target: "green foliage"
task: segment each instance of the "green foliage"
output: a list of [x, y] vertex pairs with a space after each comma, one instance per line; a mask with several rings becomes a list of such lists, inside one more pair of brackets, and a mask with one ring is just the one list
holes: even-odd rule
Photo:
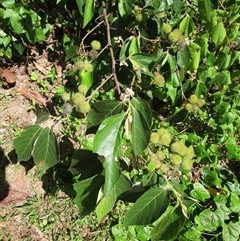
[[[74, 107], [76, 111], [70, 112], [66, 119], [65, 128], [73, 127], [81, 118], [81, 125], [86, 124], [87, 132], [79, 136], [71, 137], [70, 132], [64, 132], [66, 136], [75, 140], [81, 148], [66, 156], [59, 156], [56, 140], [51, 128], [38, 125], [27, 127], [25, 132], [13, 142], [20, 161], [27, 161], [32, 155], [42, 174], [52, 167], [57, 172], [59, 167], [57, 163], [61, 160], [72, 175], [71, 181], [75, 192], [74, 200], [83, 216], [95, 210], [99, 221], [112, 211], [116, 202], [120, 200], [132, 204], [123, 221], [112, 230], [113, 237], [119, 237], [121, 232], [126, 232], [121, 236], [133, 240], [184, 240], [220, 240], [238, 240], [240, 229], [239, 213], [240, 207], [237, 201], [240, 194], [239, 181], [228, 166], [230, 162], [240, 161], [239, 134], [240, 125], [239, 70], [240, 60], [239, 3], [231, 1], [196, 1], [190, 2], [182, 0], [174, 1], [139, 1], [119, 1], [115, 4], [97, 1], [76, 1], [76, 10], [79, 17], [77, 21], [81, 27], [80, 38], [69, 39], [65, 34], [63, 44], [66, 55], [65, 61], [73, 62], [74, 67], [65, 74], [71, 85], [66, 85], [61, 99]], [[28, 38], [23, 29], [10, 22], [7, 26], [10, 31], [22, 34], [33, 44], [42, 38], [33, 39]], [[5, 2], [3, 19], [10, 21], [8, 12], [20, 6]], [[144, 225], [147, 230], [139, 239], [140, 225]], [[13, 21], [20, 22], [19, 12]]]

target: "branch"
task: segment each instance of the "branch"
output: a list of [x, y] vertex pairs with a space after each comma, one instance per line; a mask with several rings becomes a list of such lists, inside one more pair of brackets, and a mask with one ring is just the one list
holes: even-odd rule
[[115, 59], [113, 50], [111, 41], [110, 26], [108, 20], [108, 18], [106, 10], [106, 5], [104, 0], [102, 2], [102, 3], [104, 19], [105, 20], [107, 35], [108, 45], [111, 57], [112, 63], [112, 73], [119, 96], [121, 96], [121, 92], [119, 82], [117, 78], [116, 71], [116, 61]]

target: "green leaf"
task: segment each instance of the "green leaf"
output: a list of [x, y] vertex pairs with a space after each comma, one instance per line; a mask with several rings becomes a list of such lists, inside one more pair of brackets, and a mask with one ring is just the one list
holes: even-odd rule
[[12, 43], [14, 47], [18, 52], [21, 56], [22, 55], [25, 49], [25, 47], [22, 43], [18, 42], [16, 42], [12, 41]]
[[225, 38], [226, 36], [226, 31], [222, 21], [219, 21], [216, 26], [213, 27], [212, 32], [212, 39], [215, 45], [217, 46], [221, 44]]
[[224, 223], [223, 226], [222, 235], [224, 236], [222, 236], [224, 241], [234, 241], [239, 240], [240, 230], [240, 225], [239, 223], [230, 221], [228, 224]]
[[190, 63], [190, 54], [187, 48], [186, 48], [182, 51], [178, 51], [177, 54], [177, 65], [181, 68], [185, 68], [185, 70], [187, 69]]
[[129, 47], [129, 56], [130, 56], [132, 55], [140, 52], [139, 47], [139, 41], [137, 37], [132, 37]]
[[93, 74], [92, 72], [88, 72], [84, 70], [81, 70], [79, 73], [79, 79], [81, 82], [81, 84], [85, 85], [88, 89], [89, 90], [92, 85], [93, 81]]
[[14, 10], [9, 8], [10, 9], [6, 9], [4, 12], [3, 18], [6, 19], [6, 18], [10, 18], [14, 15], [17, 15]]
[[198, 81], [195, 92], [196, 95], [200, 98], [201, 95], [206, 96], [207, 96], [208, 90], [206, 86], [202, 81]]
[[90, 213], [95, 209], [97, 201], [98, 194], [100, 189], [103, 184], [104, 180], [104, 177], [100, 175], [97, 175], [82, 181], [74, 184], [73, 186], [76, 193], [76, 198], [75, 196], [74, 201], [78, 208], [81, 214], [82, 215], [86, 215]]
[[166, 189], [162, 188], [154, 188], [145, 192], [136, 202], [127, 213], [124, 220], [124, 226], [135, 225], [148, 224], [157, 220], [160, 215], [165, 211], [169, 203], [169, 199], [168, 195], [169, 193]]
[[218, 176], [218, 174], [217, 170], [209, 168], [210, 167], [202, 167], [200, 170], [202, 177], [203, 181], [208, 185], [210, 186], [215, 185], [215, 186], [219, 185], [222, 181]]
[[152, 70], [154, 67], [156, 60], [156, 59], [153, 55], [144, 53], [135, 53], [137, 54], [133, 54], [130, 56], [129, 57], [130, 62], [136, 67], [142, 70], [143, 73], [145, 73]]
[[24, 131], [19, 138], [18, 136], [14, 141], [14, 147], [16, 151], [18, 157], [18, 161], [20, 162], [22, 161], [26, 161], [30, 159], [32, 150], [33, 149], [33, 145], [39, 134], [42, 130], [43, 128], [39, 126], [35, 125], [31, 126], [28, 126], [24, 128]]
[[50, 128], [46, 128], [41, 131], [41, 132], [36, 140], [35, 145], [34, 143], [33, 156], [34, 162], [39, 165], [40, 169], [40, 174], [43, 175], [45, 171], [54, 166], [59, 162], [59, 155], [58, 146], [56, 138], [54, 134], [51, 130]]
[[94, 14], [94, 0], [86, 0], [85, 3], [84, 13], [83, 18], [83, 28], [85, 28], [85, 27], [91, 20]]
[[167, 95], [168, 93], [168, 96], [172, 99], [170, 100], [174, 103], [176, 99], [177, 95], [177, 88], [173, 87], [173, 85], [171, 84], [166, 84], [166, 86], [168, 90]]
[[132, 189], [132, 185], [130, 181], [123, 175], [120, 175], [119, 179], [117, 181], [108, 196], [104, 196], [101, 200], [96, 209], [98, 219], [99, 223], [105, 215], [113, 209], [114, 205], [116, 202], [118, 197], [125, 192], [129, 191]]
[[131, 103], [131, 109], [132, 123], [131, 127], [132, 133], [132, 141], [133, 149], [136, 155], [140, 156], [147, 146], [149, 142], [150, 138], [150, 127], [152, 119], [151, 111], [148, 106], [144, 101], [139, 98], [132, 98]]
[[203, 201], [210, 198], [211, 197], [207, 189], [200, 183], [194, 183], [193, 186], [194, 189], [190, 192], [191, 196], [196, 199], [198, 200]]
[[118, 3], [118, 9], [121, 17], [126, 17], [124, 16], [128, 15], [132, 14], [132, 4], [131, 0], [119, 0]]
[[65, 61], [67, 61], [77, 56], [77, 51], [78, 53], [79, 46], [74, 45], [72, 46], [68, 48], [67, 47]]
[[49, 120], [50, 116], [50, 114], [48, 110], [45, 106], [39, 107], [41, 106], [37, 105], [35, 107], [36, 111], [37, 119], [35, 124], [39, 125], [48, 120]]
[[71, 165], [68, 170], [74, 175], [78, 175], [81, 174], [80, 179], [78, 180], [83, 180], [91, 177], [102, 172], [103, 168], [102, 164], [98, 157], [98, 155], [89, 150], [85, 150], [81, 149], [75, 151], [71, 159]]
[[21, 34], [23, 32], [23, 28], [22, 19], [20, 15], [15, 13], [11, 16], [10, 21], [11, 25], [13, 29], [17, 34]]
[[198, 44], [194, 43], [191, 43], [188, 45], [188, 49], [190, 53], [191, 57], [190, 71], [191, 70], [196, 71], [198, 69], [200, 61], [201, 52], [201, 48]]
[[108, 117], [102, 122], [98, 130], [94, 139], [93, 146], [93, 151], [101, 156], [106, 157], [103, 164], [105, 169], [106, 174], [105, 175], [105, 179], [104, 192], [106, 196], [110, 194], [111, 190], [117, 181], [119, 177], [119, 171], [116, 159], [121, 151], [120, 146], [121, 148], [122, 128], [122, 123], [127, 114], [121, 113], [116, 115]]
[[35, 31], [35, 42], [41, 42], [45, 40], [45, 36], [44, 31], [40, 28], [36, 28]]
[[85, 3], [87, 0], [76, 0], [76, 1], [80, 15], [83, 16], [84, 16], [83, 7]]
[[198, 216], [195, 216], [195, 221], [198, 226], [197, 230], [207, 231], [211, 231], [209, 232], [216, 231], [220, 224], [219, 220], [216, 214], [212, 211], [208, 209], [204, 209]]
[[222, 87], [222, 86], [231, 84], [231, 75], [229, 71], [227, 70], [223, 70], [222, 72], [217, 74], [212, 80], [212, 83], [219, 85]]
[[117, 113], [121, 112], [122, 108], [123, 107], [122, 102], [115, 100], [102, 100], [91, 105], [91, 108], [88, 114], [87, 119], [87, 128], [90, 128], [99, 125], [103, 120], [109, 116], [119, 114]]
[[151, 239], [152, 241], [165, 240], [173, 240], [177, 237], [179, 233], [183, 228], [185, 224], [186, 219], [184, 215], [182, 214], [181, 209], [180, 207], [174, 206], [176, 207], [170, 206], [169, 205], [167, 209], [159, 219], [156, 225], [151, 232]]
[[189, 36], [189, 34], [193, 32], [195, 28], [194, 24], [192, 20], [192, 17], [187, 14], [183, 20], [181, 22], [179, 26], [180, 31], [187, 37]]
[[198, 0], [198, 10], [200, 14], [200, 16], [206, 23], [210, 22], [210, 17], [211, 19], [210, 12], [210, 1], [208, 0]]
[[14, 8], [15, 4], [15, 0], [5, 0], [7, 1], [3, 1], [2, 0], [1, 5], [8, 9], [8, 8], [11, 9], [9, 8]]
[[199, 40], [199, 43], [198, 43], [201, 47], [201, 55], [202, 57], [206, 57], [206, 56], [209, 52], [208, 48], [209, 38], [209, 33], [206, 33], [202, 35], [201, 36]]

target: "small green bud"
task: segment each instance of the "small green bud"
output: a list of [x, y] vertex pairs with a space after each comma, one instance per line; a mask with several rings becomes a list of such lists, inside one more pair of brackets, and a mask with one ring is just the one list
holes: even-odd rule
[[166, 13], [167, 12], [163, 11], [158, 13], [157, 12], [156, 17], [160, 19], [166, 17]]
[[196, 105], [200, 108], [205, 104], [205, 100], [201, 99], [198, 99], [196, 103]]
[[78, 92], [82, 93], [84, 95], [87, 93], [88, 89], [89, 88], [85, 85], [82, 84], [78, 86]]
[[177, 167], [179, 167], [181, 165], [182, 161], [182, 157], [176, 154], [171, 154], [170, 156], [170, 160], [173, 165]]
[[198, 100], [199, 100], [197, 96], [193, 94], [193, 95], [190, 96], [188, 100], [191, 104], [196, 104]]
[[87, 62], [84, 64], [84, 70], [87, 72], [92, 72], [93, 70], [93, 65], [91, 63]]
[[164, 24], [163, 24], [162, 28], [163, 32], [167, 34], [171, 32], [172, 30], [172, 26], [170, 24], [166, 23]]
[[170, 134], [168, 134], [170, 133], [166, 134], [160, 137], [159, 143], [160, 145], [169, 146], [172, 140], [172, 138]]
[[168, 37], [169, 41], [173, 43], [177, 43], [179, 40], [183, 38], [183, 36], [180, 30], [178, 29], [174, 29], [173, 31], [169, 33]]
[[99, 41], [95, 40], [94, 39], [91, 43], [91, 46], [93, 50], [100, 50], [101, 48], [101, 43]]
[[167, 174], [168, 173], [170, 169], [169, 169], [168, 165], [163, 163], [163, 165], [162, 163], [159, 169], [159, 171], [163, 173], [163, 174]]
[[189, 103], [188, 102], [185, 106], [185, 109], [190, 112], [191, 111], [193, 110], [193, 105]]
[[136, 18], [137, 22], [142, 22], [144, 17], [142, 13], [141, 12], [137, 12], [135, 15], [135, 20]]
[[193, 164], [192, 160], [186, 159], [184, 159], [182, 163], [182, 168], [187, 171], [190, 171], [192, 169], [193, 165]]
[[90, 50], [88, 54], [91, 59], [94, 60], [98, 57], [98, 51], [91, 49], [93, 50]]
[[86, 101], [82, 101], [84, 102], [79, 103], [75, 106], [76, 110], [77, 111], [81, 113], [86, 114], [88, 111], [89, 113], [89, 111], [91, 107], [89, 103]]
[[82, 102], [85, 101], [85, 98], [83, 94], [78, 92], [76, 93], [74, 93], [71, 99], [74, 105], [77, 105]]
[[62, 98], [64, 102], [66, 102], [70, 100], [70, 94], [66, 92], [65, 91], [62, 95]]
[[154, 145], [158, 144], [159, 140], [159, 136], [156, 132], [152, 132], [154, 133], [151, 133], [150, 141], [154, 144], [156, 144]]
[[154, 166], [155, 169], [159, 169], [162, 163], [161, 162], [158, 158], [156, 154], [153, 154], [151, 158], [151, 161]]
[[171, 146], [171, 151], [180, 155], [183, 156], [185, 155], [187, 151], [187, 147], [185, 145], [182, 141], [178, 141], [174, 142]]
[[81, 60], [80, 60], [78, 61], [74, 64], [74, 69], [79, 70], [85, 69], [84, 68], [85, 64], [86, 63]]
[[154, 84], [159, 86], [163, 85], [165, 81], [164, 76], [158, 73], [155, 73], [154, 82]]
[[158, 151], [156, 154], [157, 158], [161, 161], [165, 160], [166, 158], [166, 156], [164, 152], [162, 151]]

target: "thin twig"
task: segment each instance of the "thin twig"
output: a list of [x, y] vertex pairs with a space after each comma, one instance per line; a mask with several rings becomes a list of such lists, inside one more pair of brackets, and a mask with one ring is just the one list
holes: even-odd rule
[[84, 50], [84, 42], [87, 36], [90, 34], [96, 29], [103, 23], [104, 23], [104, 20], [103, 20], [100, 22], [87, 33], [82, 39], [81, 43], [80, 44], [80, 49], [82, 45]]
[[106, 10], [106, 6], [105, 1], [102, 1], [103, 13], [105, 21], [106, 26], [107, 34], [108, 45], [111, 57], [112, 63], [112, 73], [119, 96], [121, 96], [121, 92], [119, 83], [117, 78], [116, 71], [116, 61], [114, 57], [114, 54], [111, 41], [110, 26], [108, 20], [108, 18]]
[[89, 102], [95, 94], [107, 81], [113, 77], [113, 74], [111, 74], [111, 75], [106, 78], [107, 79], [102, 80], [101, 84], [94, 90], [92, 94], [85, 99], [85, 100]]

